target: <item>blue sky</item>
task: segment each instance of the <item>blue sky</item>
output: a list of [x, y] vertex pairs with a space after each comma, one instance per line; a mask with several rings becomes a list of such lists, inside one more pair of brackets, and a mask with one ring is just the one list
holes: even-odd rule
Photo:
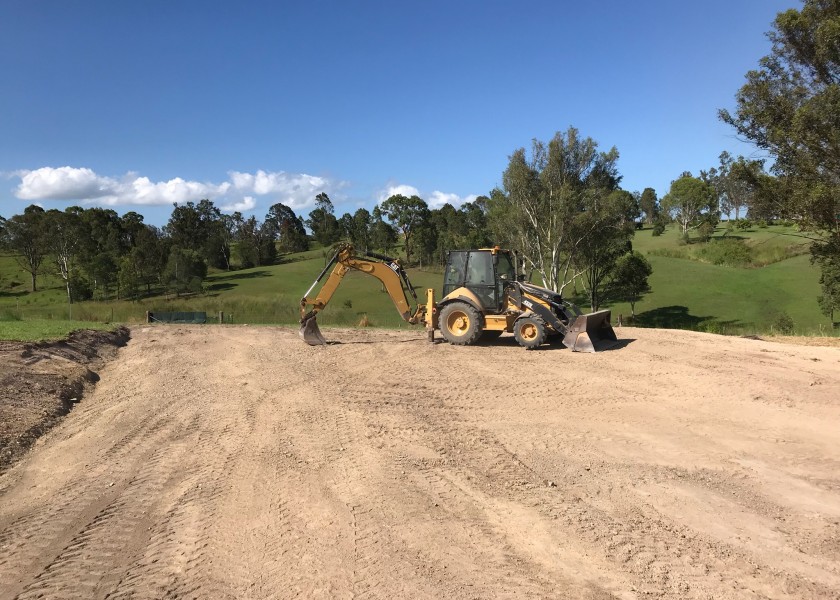
[[221, 207], [263, 217], [271, 204], [281, 201], [306, 216], [317, 193], [326, 191], [339, 214], [374, 205], [393, 191], [417, 193], [432, 205], [462, 202], [498, 186], [510, 152], [573, 126], [604, 148], [618, 147], [623, 188], [633, 191], [652, 186], [661, 197], [678, 174], [713, 167], [721, 150], [755, 156], [716, 116], [717, 108], [730, 108], [746, 74], [770, 48], [765, 35], [778, 11], [801, 6], [796, 0], [536, 2], [464, 1], [252, 2], [3, 0], [0, 11], [0, 215], [9, 217], [34, 202], [48, 208], [101, 205], [144, 214], [148, 223], [164, 225], [174, 202], [208, 197]]

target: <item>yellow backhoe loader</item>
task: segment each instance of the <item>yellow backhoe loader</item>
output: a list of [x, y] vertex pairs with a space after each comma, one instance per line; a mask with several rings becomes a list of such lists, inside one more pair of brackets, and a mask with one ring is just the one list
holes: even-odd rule
[[[345, 275], [352, 270], [360, 271], [378, 279], [384, 286], [402, 318], [410, 324], [425, 325], [430, 341], [434, 341], [434, 333], [437, 329], [450, 344], [470, 345], [482, 338], [494, 338], [505, 332], [512, 333], [519, 344], [527, 349], [537, 348], [545, 342], [557, 339], [573, 351], [596, 352], [616, 344], [616, 336], [610, 324], [610, 310], [584, 314], [573, 304], [564, 300], [558, 293], [523, 281], [524, 277], [518, 273], [516, 256], [511, 251], [498, 248], [449, 251], [443, 282], [443, 298], [436, 302], [434, 289], [427, 288], [425, 302], [419, 301], [405, 271], [397, 259], [369, 252], [359, 257], [352, 246], [342, 244], [301, 300], [300, 337], [310, 345], [327, 344], [316, 322], [317, 314], [326, 307]], [[332, 272], [314, 297], [310, 295], [331, 268]], [[407, 294], [415, 301], [416, 307], [412, 309]]]

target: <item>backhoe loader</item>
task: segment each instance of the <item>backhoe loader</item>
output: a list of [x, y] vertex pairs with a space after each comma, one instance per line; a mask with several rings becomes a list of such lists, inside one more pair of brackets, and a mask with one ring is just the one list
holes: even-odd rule
[[[505, 332], [512, 333], [519, 344], [527, 349], [537, 348], [545, 342], [559, 340], [572, 351], [593, 352], [602, 350], [616, 344], [616, 335], [610, 324], [610, 310], [584, 314], [573, 304], [565, 300], [556, 292], [526, 282], [518, 272], [518, 262], [513, 252], [497, 248], [449, 251], [444, 275], [442, 300], [435, 301], [435, 289], [427, 288], [425, 302], [419, 301], [405, 271], [397, 259], [370, 252], [358, 256], [351, 245], [345, 244], [340, 247], [301, 300], [300, 337], [310, 345], [327, 344], [316, 322], [317, 314], [326, 307], [345, 275], [352, 270], [363, 272], [376, 278], [382, 283], [402, 318], [410, 324], [425, 325], [430, 342], [434, 340], [434, 330], [439, 330], [445, 340], [454, 345], [470, 345], [482, 338], [494, 338]], [[314, 297], [310, 295], [331, 268], [332, 272]], [[411, 296], [416, 305], [413, 310], [407, 295]]]

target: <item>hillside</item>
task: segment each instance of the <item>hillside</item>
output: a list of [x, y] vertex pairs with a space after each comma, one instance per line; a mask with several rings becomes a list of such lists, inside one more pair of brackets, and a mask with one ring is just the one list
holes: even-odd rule
[[[662, 236], [653, 237], [649, 228], [637, 232], [632, 244], [650, 260], [654, 270], [650, 283], [653, 290], [636, 305], [637, 325], [689, 329], [736, 334], [777, 332], [780, 317], [787, 315], [793, 320], [795, 334], [830, 334], [830, 321], [819, 312], [816, 299], [819, 294], [819, 271], [810, 264], [806, 240], [792, 227], [774, 226], [730, 233], [721, 225], [709, 243], [680, 245], [678, 232], [671, 226]], [[299, 299], [325, 265], [326, 253], [320, 248], [303, 253], [284, 256], [282, 264], [210, 274], [205, 282], [205, 294], [187, 298], [156, 296], [138, 302], [96, 301], [73, 305], [73, 319], [89, 321], [141, 322], [147, 310], [201, 310], [215, 317], [222, 310], [228, 323], [296, 323]], [[28, 293], [28, 278], [7, 255], [0, 257], [0, 320], [37, 318], [66, 319], [69, 313], [61, 281], [47, 274], [39, 278], [40, 292]], [[356, 325], [365, 316], [373, 326], [405, 327], [379, 283], [362, 274], [353, 273], [345, 279], [328, 308], [318, 317], [322, 325]], [[734, 242], [748, 247], [749, 256], [758, 266], [734, 266], [708, 262], [720, 257], [709, 253]], [[411, 280], [419, 293], [427, 287], [441, 288], [441, 273], [431, 270], [408, 269]], [[615, 321], [621, 314], [626, 321], [630, 314], [629, 304], [609, 301], [605, 307], [613, 309]], [[586, 308], [582, 293], [574, 298]]]

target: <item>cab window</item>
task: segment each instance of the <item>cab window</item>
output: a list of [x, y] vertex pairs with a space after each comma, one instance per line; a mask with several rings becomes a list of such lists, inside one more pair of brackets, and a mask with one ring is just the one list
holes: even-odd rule
[[516, 277], [515, 269], [508, 254], [501, 252], [497, 254], [497, 273], [499, 274], [499, 278], [508, 281], [515, 281]]
[[449, 294], [455, 289], [462, 286], [465, 279], [465, 275], [467, 260], [467, 252], [458, 252], [452, 251], [449, 255], [448, 265], [444, 277], [444, 288], [443, 292], [444, 296]]
[[469, 285], [494, 285], [493, 255], [489, 252], [471, 252], [469, 257], [466, 284]]

